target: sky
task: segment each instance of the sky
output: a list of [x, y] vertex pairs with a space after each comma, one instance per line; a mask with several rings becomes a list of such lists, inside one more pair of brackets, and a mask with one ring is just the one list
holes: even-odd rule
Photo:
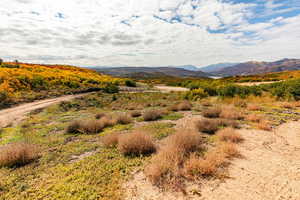
[[188, 65], [203, 66], [211, 64], [226, 62], [267, 61], [273, 61], [285, 58], [300, 58], [300, 0], [0, 0], [0, 57], [6, 60], [18, 60], [22, 62], [58, 64], [68, 64], [82, 66], [169, 66]]

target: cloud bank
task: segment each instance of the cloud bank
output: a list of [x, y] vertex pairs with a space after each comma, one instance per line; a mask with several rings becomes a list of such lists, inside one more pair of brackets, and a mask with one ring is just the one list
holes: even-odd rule
[[274, 60], [286, 57], [300, 58], [300, 2], [296, 0], [258, 0], [254, 1], [242, 0], [100, 0], [1, 0], [0, 15], [0, 57], [9, 60], [18, 59], [25, 62], [72, 64], [86, 66], [155, 66], [191, 64], [201, 66], [221, 62], [241, 62], [249, 60]]

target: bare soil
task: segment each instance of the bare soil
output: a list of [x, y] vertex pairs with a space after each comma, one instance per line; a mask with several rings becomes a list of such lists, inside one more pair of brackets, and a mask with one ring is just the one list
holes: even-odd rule
[[[243, 158], [233, 160], [229, 168], [229, 177], [223, 181], [219, 180], [204, 180], [197, 183], [191, 183], [187, 185], [187, 195], [177, 192], [162, 191], [150, 183], [145, 176], [142, 170], [135, 172], [132, 179], [124, 185], [128, 200], [183, 200], [188, 199], [211, 200], [229, 199], [232, 200], [300, 200], [300, 122], [290, 122], [280, 126], [272, 132], [242, 129], [238, 131], [245, 137], [245, 142], [239, 146]], [[179, 120], [178, 128], [186, 122], [193, 120], [189, 114], [186, 118]]]
[[189, 91], [189, 89], [187, 88], [180, 87], [164, 86], [154, 86], [154, 88], [160, 90], [162, 92], [172, 92], [170, 91], [178, 92], [182, 92]]

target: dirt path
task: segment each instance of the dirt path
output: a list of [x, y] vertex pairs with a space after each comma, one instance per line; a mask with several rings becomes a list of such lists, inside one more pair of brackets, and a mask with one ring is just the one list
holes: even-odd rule
[[70, 95], [64, 96], [56, 98], [49, 99], [36, 101], [34, 102], [24, 104], [11, 108], [0, 110], [0, 128], [5, 127], [12, 124], [13, 125], [18, 123], [25, 118], [26, 114], [37, 109], [45, 108], [46, 107], [63, 101], [67, 101], [72, 99], [86, 95], [89, 93], [85, 93], [86, 94]]
[[204, 181], [200, 184], [187, 186], [188, 195], [184, 196], [180, 193], [168, 192], [162, 192], [148, 182], [142, 171], [138, 172], [134, 175], [133, 180], [126, 184], [127, 195], [127, 199], [136, 200], [183, 200], [187, 199], [208, 200], [219, 200], [221, 199], [228, 200], [300, 200], [300, 122], [290, 122], [280, 126], [273, 132], [269, 132], [257, 130], [249, 130], [243, 129], [239, 131], [245, 139], [244, 143], [240, 145], [240, 150], [244, 158], [233, 160], [229, 170], [229, 178], [222, 182], [218, 180]]
[[280, 81], [267, 81], [263, 82], [248, 82], [240, 83], [236, 83], [237, 85], [246, 86], [255, 86], [265, 84], [269, 84], [277, 82], [282, 82]]
[[189, 90], [188, 88], [179, 87], [165, 86], [164, 86], [154, 86], [154, 88], [160, 90], [162, 92], [169, 92], [173, 91], [178, 92], [184, 91], [182, 92], [186, 91], [190, 91]]

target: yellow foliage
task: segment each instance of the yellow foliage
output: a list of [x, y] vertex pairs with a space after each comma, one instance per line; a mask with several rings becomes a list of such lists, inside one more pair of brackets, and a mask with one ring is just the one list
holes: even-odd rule
[[[52, 91], [52, 90], [64, 92], [69, 91], [78, 91], [87, 89], [92, 88], [100, 88], [105, 87], [106, 84], [111, 83], [115, 83], [119, 81], [119, 79], [98, 73], [92, 70], [83, 68], [64, 65], [43, 65], [33, 64], [19, 63], [18, 66], [14, 63], [4, 63], [0, 68], [0, 94], [13, 98], [19, 96], [20, 96], [20, 92], [24, 93], [24, 92], [28, 93], [44, 91]], [[17, 66], [15, 67], [5, 67], [7, 66]]]

